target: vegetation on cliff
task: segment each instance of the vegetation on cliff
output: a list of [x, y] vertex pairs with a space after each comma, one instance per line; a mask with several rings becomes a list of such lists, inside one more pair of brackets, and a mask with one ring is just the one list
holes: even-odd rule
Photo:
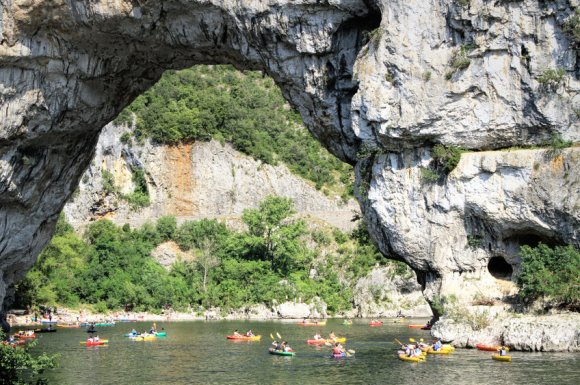
[[580, 308], [580, 251], [572, 246], [557, 246], [553, 248], [541, 243], [536, 247], [523, 246], [520, 252], [522, 261], [517, 282], [521, 289], [520, 295], [526, 299], [535, 300], [542, 298], [548, 307], [562, 307], [579, 310]]
[[[363, 224], [350, 235], [326, 228], [309, 231], [304, 222], [292, 218], [294, 211], [292, 201], [286, 198], [270, 197], [263, 201], [257, 209], [247, 209], [243, 216], [247, 231], [232, 231], [213, 219], [188, 222], [178, 225], [173, 217], [163, 217], [154, 225], [149, 224], [133, 230], [127, 225], [119, 227], [108, 221], [98, 221], [89, 225], [82, 240], [61, 217], [55, 235], [23, 282], [18, 285], [19, 306], [33, 306], [37, 304], [77, 306], [81, 304], [95, 304], [97, 310], [117, 309], [128, 305], [137, 310], [156, 311], [168, 306], [178, 309], [219, 307], [224, 310], [259, 303], [271, 304], [301, 298], [304, 302], [318, 296], [326, 302], [331, 313], [352, 308], [352, 289], [359, 278], [365, 275], [378, 263], [396, 264], [399, 272], [404, 273], [409, 269], [401, 263], [385, 260], [370, 241]], [[192, 258], [174, 263], [169, 272], [150, 256], [156, 245], [168, 240], [174, 240]]]
[[[285, 163], [292, 172], [314, 182], [318, 189], [347, 186], [350, 191], [352, 170], [350, 166], [341, 162], [323, 148], [305, 128], [298, 113], [287, 104], [280, 90], [271, 79], [256, 71], [239, 72], [231, 66], [200, 66], [180, 71], [167, 71], [156, 85], [140, 96], [120, 114], [116, 122], [131, 122], [131, 112], [136, 116], [134, 134], [138, 141], [147, 136], [160, 143], [173, 144], [195, 140], [207, 141], [213, 139], [231, 143], [237, 150], [269, 164]], [[126, 143], [131, 139], [125, 136], [121, 140]]]

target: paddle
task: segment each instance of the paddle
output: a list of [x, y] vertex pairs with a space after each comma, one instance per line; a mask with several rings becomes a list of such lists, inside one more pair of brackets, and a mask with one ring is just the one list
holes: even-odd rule
[[270, 333], [270, 337], [273, 341], [274, 339], [274, 338], [272, 334], [273, 333]]
[[277, 332], [276, 333], [276, 334], [278, 338], [282, 339], [281, 335]]

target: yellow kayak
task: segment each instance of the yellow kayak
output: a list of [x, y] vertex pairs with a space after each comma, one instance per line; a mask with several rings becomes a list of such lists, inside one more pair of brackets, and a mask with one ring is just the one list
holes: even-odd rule
[[510, 362], [511, 362], [511, 356], [507, 355], [503, 356], [501, 356], [498, 354], [494, 354], [493, 356], [492, 354], [492, 359], [497, 361]]
[[419, 348], [424, 352], [430, 353], [433, 354], [448, 354], [456, 350], [453, 346], [445, 346], [444, 344], [440, 350], [436, 351], [432, 350], [432, 346], [423, 346]]
[[432, 349], [427, 350], [427, 353], [430, 354], [450, 354], [451, 352], [452, 351], [443, 349], [436, 351], [431, 348]]
[[313, 345], [321, 345], [325, 344], [330, 343], [330, 344], [338, 342], [339, 343], [345, 343], [346, 341], [346, 337], [341, 337], [333, 340], [331, 339], [318, 339], [320, 340], [311, 339], [307, 340], [307, 343]]
[[409, 362], [424, 362], [426, 358], [422, 357], [410, 357], [405, 354], [399, 354], [398, 356], [400, 360], [401, 360]]

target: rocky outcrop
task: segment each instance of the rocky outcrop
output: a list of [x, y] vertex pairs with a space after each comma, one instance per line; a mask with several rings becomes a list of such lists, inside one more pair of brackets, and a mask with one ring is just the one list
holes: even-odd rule
[[[565, 151], [557, 161], [544, 161], [544, 152], [487, 153], [464, 155], [459, 167], [445, 181], [427, 187], [419, 182], [420, 168], [430, 162], [432, 144], [456, 145], [472, 150], [498, 150], [513, 146], [541, 144], [554, 135], [577, 143], [580, 102], [578, 76], [580, 72], [577, 45], [563, 27], [578, 6], [578, 0], [539, 1], [359, 0], [243, 2], [223, 1], [89, 1], [34, 0], [0, 2], [0, 105], [3, 112], [0, 128], [0, 297], [4, 297], [6, 287], [23, 275], [50, 236], [57, 216], [91, 159], [99, 130], [138, 94], [155, 82], [166, 68], [183, 68], [199, 63], [232, 63], [239, 68], [262, 69], [280, 85], [286, 98], [295, 106], [316, 138], [341, 159], [357, 165], [358, 196], [373, 235], [386, 255], [408, 262], [416, 271], [430, 301], [442, 293], [473, 287], [467, 282], [490, 281], [484, 270], [493, 257], [501, 257], [517, 271], [513, 246], [542, 240], [579, 245], [577, 204], [578, 148]], [[481, 240], [473, 250], [466, 247], [468, 235]]]
[[[285, 165], [270, 166], [236, 151], [229, 145], [214, 141], [172, 146], [157, 145], [147, 141], [143, 143], [122, 143], [120, 138], [128, 129], [108, 124], [102, 132], [93, 161], [81, 179], [78, 189], [64, 208], [67, 220], [77, 229], [96, 219], [106, 218], [120, 225], [127, 223], [133, 226], [139, 226], [165, 215], [174, 215], [179, 222], [204, 218], [218, 218], [231, 222], [240, 219], [244, 209], [258, 206], [263, 199], [270, 195], [289, 197], [293, 200], [296, 211], [302, 216], [308, 216], [331, 224], [345, 231], [351, 231], [354, 225], [351, 219], [360, 211], [354, 200], [343, 203], [339, 197], [328, 197], [301, 178], [292, 174]], [[142, 170], [145, 176], [150, 203], [147, 207], [131, 207], [122, 196], [133, 193], [135, 186], [131, 176], [135, 169]], [[104, 184], [112, 183], [114, 192], [108, 191]], [[104, 180], [107, 173], [112, 180]]]
[[356, 311], [355, 315], [364, 318], [396, 317], [400, 312], [404, 315], [410, 317], [432, 317], [432, 312], [421, 292], [421, 287], [417, 282], [415, 274], [411, 273], [407, 276], [402, 276], [397, 274], [392, 266], [385, 267], [376, 267], [372, 269], [367, 276], [358, 280], [353, 290], [354, 304]]
[[454, 321], [450, 319], [444, 319], [438, 322], [432, 329], [433, 336], [447, 340], [452, 340], [455, 346], [472, 347], [479, 343], [488, 344], [504, 344], [515, 350], [532, 351], [565, 351], [576, 352], [580, 351], [580, 314], [560, 314], [541, 316], [508, 316], [504, 315], [493, 317], [487, 313], [491, 320], [488, 327], [476, 330], [464, 323]]

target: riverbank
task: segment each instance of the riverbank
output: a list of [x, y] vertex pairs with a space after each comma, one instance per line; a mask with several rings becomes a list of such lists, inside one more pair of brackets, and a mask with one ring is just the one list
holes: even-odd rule
[[560, 313], [539, 316], [531, 315], [507, 314], [494, 318], [487, 327], [478, 328], [474, 329], [472, 324], [448, 318], [441, 319], [432, 327], [432, 336], [452, 341], [454, 346], [472, 348], [478, 343], [509, 346], [511, 350], [543, 352], [580, 352], [580, 313]]
[[[326, 303], [314, 301], [310, 303], [286, 302], [271, 308], [261, 304], [251, 306], [241, 309], [224, 312], [217, 308], [200, 311], [178, 312], [172, 310], [164, 311], [159, 314], [147, 312], [132, 312], [114, 311], [107, 313], [99, 313], [93, 312], [88, 309], [74, 309], [58, 307], [57, 312], [52, 314], [52, 321], [61, 324], [65, 324], [109, 322], [114, 321], [121, 322], [144, 321], [156, 322], [210, 320], [301, 320], [305, 318], [309, 319], [348, 318], [395, 318], [399, 311], [382, 309], [374, 314], [362, 314], [356, 309], [331, 316], [326, 312]], [[33, 326], [43, 324], [42, 320], [35, 322], [33, 314], [18, 315], [14, 314], [8, 314], [8, 322], [12, 327], [19, 326]], [[423, 307], [418, 307], [413, 309], [402, 311], [405, 316], [416, 318], [431, 318], [430, 310]], [[45, 324], [49, 319], [44, 319]]]

